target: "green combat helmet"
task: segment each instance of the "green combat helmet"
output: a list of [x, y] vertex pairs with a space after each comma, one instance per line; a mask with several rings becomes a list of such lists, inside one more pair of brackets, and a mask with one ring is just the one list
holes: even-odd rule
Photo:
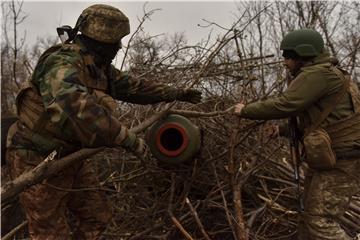
[[127, 16], [118, 9], [114, 7], [108, 5], [102, 4], [96, 4], [87, 8], [82, 12], [77, 21], [75, 28], [79, 30], [83, 34], [89, 37], [98, 41], [111, 44], [120, 42], [122, 38], [130, 33], [130, 29], [129, 20]]
[[292, 50], [297, 53], [301, 57], [314, 57], [318, 55], [323, 52], [324, 46], [324, 42], [321, 35], [317, 31], [310, 29], [299, 29], [301, 30], [296, 30], [289, 33], [284, 37], [281, 43], [280, 48], [282, 50]]

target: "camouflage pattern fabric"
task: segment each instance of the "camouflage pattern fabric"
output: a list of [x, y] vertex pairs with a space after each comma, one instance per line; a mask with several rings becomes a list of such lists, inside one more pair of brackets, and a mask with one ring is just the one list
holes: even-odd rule
[[135, 78], [130, 76], [125, 73], [113, 68], [116, 75], [116, 80], [112, 82], [110, 87], [111, 91], [111, 96], [118, 100], [124, 101], [137, 104], [151, 104], [161, 102], [159, 101], [170, 102], [176, 100], [183, 101], [187, 101], [187, 99], [183, 99], [183, 97], [187, 92], [183, 89], [179, 89], [167, 86], [167, 85], [156, 83], [155, 82], [151, 83], [145, 79]]
[[[128, 132], [126, 128], [121, 126], [120, 122], [115, 119], [110, 112], [114, 109], [109, 109], [99, 103], [100, 99], [92, 93], [94, 88], [104, 92], [107, 87], [107, 77], [103, 70], [91, 63], [91, 56], [89, 55], [83, 57], [80, 53], [80, 48], [75, 45], [68, 44], [42, 61], [39, 62], [32, 76], [32, 82], [38, 89], [43, 101], [44, 108], [49, 115], [51, 123], [63, 132], [63, 139], [67, 139], [72, 138], [76, 141], [81, 142], [83, 147], [95, 147], [103, 145], [111, 146], [118, 145], [127, 138]], [[91, 66], [93, 69], [93, 73], [88, 72]], [[89, 63], [86, 63], [86, 58], [90, 58]]]
[[122, 38], [130, 33], [130, 29], [129, 20], [124, 13], [123, 13], [118, 9], [108, 5], [102, 4], [95, 4], [85, 9], [80, 16], [76, 24], [75, 28], [78, 27], [81, 32], [87, 36], [98, 41], [106, 43], [116, 43], [120, 42]]
[[[111, 217], [111, 209], [103, 193], [95, 188], [100, 186], [91, 161], [83, 161], [72, 166], [60, 172], [55, 176], [31, 187], [26, 190], [19, 195], [20, 202], [27, 216], [29, 232], [31, 239], [37, 240], [52, 239], [99, 239], [100, 235], [105, 229]], [[7, 160], [11, 170], [11, 177], [15, 178], [25, 171], [31, 170], [35, 166], [43, 160], [42, 156], [35, 152], [24, 149], [7, 150]], [[75, 227], [71, 232], [67, 219], [67, 209], [76, 217]], [[89, 187], [93, 189], [84, 189]]]
[[[144, 104], [176, 100], [184, 94], [184, 90], [178, 90], [163, 84], [148, 82], [130, 77], [109, 65], [97, 65], [95, 57], [88, 52], [82, 43], [75, 39], [75, 43], [54, 46], [48, 50], [41, 56], [32, 76], [30, 86], [25, 87], [17, 97], [17, 105], [19, 121], [12, 127], [12, 131], [7, 140], [7, 159], [10, 165], [13, 179], [25, 171], [29, 171], [45, 158], [50, 151], [56, 149], [61, 153], [67, 154], [83, 147], [114, 146], [131, 147], [134, 137], [112, 114], [117, 106], [115, 99]], [[110, 211], [103, 192], [85, 190], [81, 191], [73, 190], [79, 188], [93, 188], [99, 185], [90, 162], [86, 161], [70, 167], [53, 177], [31, 187], [20, 195], [20, 201], [25, 210], [29, 225], [31, 239], [70, 239], [70, 230], [65, 213], [69, 210], [77, 217], [78, 223], [74, 232], [74, 239], [97, 239], [105, 228], [111, 216]]]
[[326, 171], [311, 171], [306, 177], [304, 197], [304, 207], [305, 207], [299, 227], [299, 240], [346, 240], [351, 239], [340, 226], [337, 220], [343, 215], [348, 208], [351, 197], [359, 192], [360, 192], [360, 174], [358, 170], [360, 167], [360, 159], [358, 160], [346, 160], [338, 161], [336, 168]]
[[[110, 66], [96, 66], [94, 57], [88, 54], [82, 54], [87, 51], [79, 44], [67, 44], [56, 50], [49, 50], [51, 53], [41, 58], [32, 76], [31, 82], [36, 89], [29, 89], [29, 94], [23, 94], [18, 100], [18, 109], [26, 111], [39, 110], [27, 115], [38, 115], [31, 120], [37, 122], [42, 115], [41, 111], [47, 113], [47, 120], [42, 127], [37, 126], [38, 130], [47, 129], [51, 132], [42, 135], [68, 142], [79, 147], [120, 146], [125, 144], [129, 133], [127, 128], [123, 126], [112, 114], [117, 106], [115, 99], [140, 104], [149, 104], [180, 99], [185, 94], [184, 90], [178, 89], [162, 84], [131, 77]], [[37, 131], [30, 127], [37, 125], [36, 123], [28, 124], [29, 120], [20, 119], [30, 130]], [[32, 97], [38, 90], [40, 100]], [[31, 102], [39, 107], [34, 106], [26, 107]]]

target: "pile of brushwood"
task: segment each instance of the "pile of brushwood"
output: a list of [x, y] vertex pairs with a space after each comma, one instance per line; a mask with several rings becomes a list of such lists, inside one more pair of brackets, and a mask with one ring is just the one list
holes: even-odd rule
[[[181, 114], [188, 118], [202, 130], [202, 147], [196, 157], [188, 162], [176, 165], [162, 163], [149, 154], [146, 159], [140, 160], [122, 149], [82, 149], [74, 156], [55, 161], [53, 154], [36, 167], [36, 173], [30, 172], [17, 181], [9, 182], [6, 167], [2, 168], [2, 226], [2, 240], [26, 238], [26, 222], [20, 210], [17, 196], [24, 189], [70, 164], [90, 156], [96, 164], [102, 190], [107, 193], [113, 209], [113, 217], [104, 235], [104, 239], [189, 239], [232, 239], [236, 240], [255, 239], [296, 239], [299, 215], [299, 196], [303, 190], [306, 167], [303, 163], [300, 169], [300, 190], [296, 182], [287, 139], [268, 139], [265, 133], [266, 125], [279, 124], [283, 121], [250, 121], [232, 116], [227, 109], [238, 102], [244, 101], [249, 103], [281, 94], [286, 87], [285, 72], [279, 50], [279, 44], [284, 35], [291, 30], [305, 27], [318, 29], [323, 36], [330, 53], [339, 60], [340, 65], [354, 76], [359, 76], [358, 54], [359, 44], [359, 10], [357, 2], [321, 1], [252, 1], [248, 2], [240, 1], [234, 7], [235, 22], [230, 26], [222, 26], [206, 20], [197, 27], [210, 29], [208, 39], [192, 45], [188, 44], [184, 35], [178, 34], [161, 38], [147, 34], [143, 25], [157, 10], [147, 11], [144, 4], [144, 15], [130, 37], [127, 46], [122, 48], [122, 63], [113, 61], [119, 69], [129, 71], [131, 76], [154, 82], [161, 82], [182, 88], [195, 87], [203, 92], [203, 101], [195, 105], [179, 102], [146, 106], [119, 103], [119, 109], [114, 115], [126, 126], [142, 137], [148, 125], [169, 113]], [[349, 211], [341, 218], [341, 224], [350, 236], [360, 236], [360, 194], [351, 199]], [[213, 38], [212, 28], [220, 29], [222, 33]]]
[[[215, 104], [200, 104], [195, 107], [188, 105], [181, 106], [182, 109], [190, 107], [199, 114], [185, 110], [174, 112], [186, 114], [202, 131], [202, 147], [199, 153], [192, 161], [178, 165], [165, 164], [150, 156], [146, 160], [145, 164], [129, 154], [124, 154], [121, 150], [109, 151], [96, 157], [103, 186], [113, 203], [114, 217], [105, 234], [106, 239], [295, 239], [299, 214], [299, 192], [290, 158], [287, 139], [266, 139], [263, 128], [267, 125], [275, 123], [240, 120], [221, 111], [230, 106], [231, 102], [225, 102]], [[360, 230], [358, 222], [360, 218], [360, 195], [351, 200], [350, 209], [341, 220], [342, 225], [350, 235], [355, 236]], [[209, 117], [200, 113], [220, 111], [218, 115]], [[302, 187], [306, 165], [300, 168]]]
[[[195, 87], [203, 92], [204, 101], [196, 105], [181, 103], [173, 104], [168, 112], [186, 116], [202, 130], [202, 147], [197, 156], [191, 161], [178, 165], [167, 165], [149, 155], [145, 163], [120, 152], [106, 155], [108, 166], [104, 167], [104, 160], [100, 159], [104, 186], [108, 187], [113, 203], [115, 215], [105, 234], [107, 238], [120, 239], [247, 239], [292, 239], [296, 238], [299, 213], [299, 196], [303, 190], [306, 165], [302, 164], [300, 171], [300, 191], [294, 175], [294, 168], [291, 162], [288, 139], [268, 139], [264, 130], [268, 125], [280, 124], [284, 121], [255, 121], [240, 119], [231, 115], [226, 110], [237, 102], [242, 101], [251, 102], [280, 94], [286, 87], [286, 83], [283, 79], [284, 69], [281, 65], [281, 61], [273, 55], [244, 57], [236, 37], [232, 39], [230, 31], [204, 60], [194, 61], [181, 67], [158, 64], [153, 68], [133, 68], [131, 73], [152, 81], [161, 81], [180, 87]], [[135, 126], [148, 119], [156, 112], [166, 111], [167, 106], [161, 104], [155, 107], [137, 107], [122, 105], [120, 117], [128, 126]], [[360, 216], [360, 195], [351, 199], [351, 208], [342, 219], [341, 224], [352, 237], [360, 232], [359, 222]], [[228, 52], [220, 49], [231, 40], [233, 49]]]
[[[203, 92], [203, 102], [195, 105], [184, 103], [171, 104], [170, 110], [166, 110], [169, 105], [145, 106], [122, 105], [119, 117], [128, 126], [136, 126], [160, 111], [184, 115], [200, 128], [202, 133], [202, 146], [200, 151], [192, 161], [177, 165], [170, 165], [161, 162], [149, 155], [145, 161], [141, 161], [119, 150], [106, 152], [97, 160], [104, 189], [106, 189], [113, 203], [114, 217], [105, 234], [107, 239], [238, 239], [296, 239], [299, 214], [299, 200], [303, 191], [304, 179], [307, 170], [306, 163], [300, 166], [300, 190], [295, 179], [293, 166], [290, 155], [288, 138], [268, 139], [264, 131], [269, 125], [282, 124], [287, 120], [269, 121], [256, 121], [240, 119], [230, 114], [227, 109], [240, 101], [252, 102], [280, 94], [286, 88], [285, 73], [280, 60], [273, 55], [245, 58], [242, 54], [236, 38], [227, 37], [235, 44], [235, 49], [228, 54], [218, 51], [227, 40], [222, 40], [212, 53], [202, 63], [171, 67], [159, 63], [153, 68], [138, 69], [134, 68], [132, 73], [151, 81], [162, 81], [178, 87], [195, 87]], [[341, 224], [352, 237], [360, 232], [360, 195], [352, 198], [349, 211], [341, 218]], [[236, 61], [227, 58], [231, 53], [237, 55]]]
[[[133, 129], [150, 119], [157, 120], [153, 116], [163, 116], [170, 113], [183, 115], [188, 118], [201, 129], [202, 138], [201, 149], [194, 159], [186, 163], [171, 165], [160, 162], [150, 154], [142, 161], [121, 149], [105, 149], [91, 157], [96, 164], [99, 178], [101, 182], [101, 190], [107, 193], [113, 209], [113, 217], [104, 235], [105, 239], [236, 239], [240, 240], [251, 239], [296, 239], [299, 214], [299, 195], [302, 190], [306, 168], [304, 163], [300, 169], [300, 182], [302, 187], [299, 191], [289, 153], [288, 140], [282, 138], [268, 139], [264, 130], [270, 124], [281, 124], [281, 121], [255, 121], [240, 119], [226, 111], [244, 96], [248, 103], [270, 95], [275, 95], [281, 92], [285, 85], [283, 81], [275, 79], [265, 92], [260, 91], [262, 84], [242, 66], [243, 72], [237, 70], [238, 63], [232, 64], [219, 64], [207, 69], [206, 74], [194, 73], [192, 68], [170, 71], [158, 72], [133, 73], [152, 81], [158, 80], [179, 86], [188, 86], [193, 85], [204, 93], [204, 101], [198, 104], [178, 103], [160, 104], [153, 106], [140, 106], [129, 104], [120, 104], [117, 116], [126, 126]], [[360, 216], [360, 196], [354, 196], [350, 204], [350, 209], [341, 220], [341, 225], [345, 228], [349, 235], [354, 236], [360, 232], [359, 222]], [[20, 214], [15, 212], [19, 205], [14, 201], [7, 201], [2, 207], [2, 215], [16, 221], [19, 226], [12, 231], [11, 236], [24, 236], [26, 221], [14, 219], [15, 215], [21, 218]], [[180, 82], [189, 70], [190, 82]], [[256, 66], [264, 66], [263, 71], [271, 71], [265, 63]], [[141, 137], [146, 130], [137, 130]], [[271, 70], [278, 69], [276, 64]], [[200, 66], [200, 72], [205, 68]], [[180, 81], [174, 83], [174, 78]]]

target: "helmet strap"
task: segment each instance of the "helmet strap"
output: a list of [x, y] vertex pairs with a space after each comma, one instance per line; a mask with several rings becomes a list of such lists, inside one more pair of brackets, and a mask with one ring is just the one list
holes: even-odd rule
[[72, 41], [75, 37], [77, 33], [77, 31], [69, 26], [67, 25], [66, 25], [56, 28], [58, 35], [62, 43], [68, 43]]

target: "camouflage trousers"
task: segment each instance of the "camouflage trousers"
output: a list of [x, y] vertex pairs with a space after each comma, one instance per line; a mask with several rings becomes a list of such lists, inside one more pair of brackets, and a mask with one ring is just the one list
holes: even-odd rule
[[[27, 218], [30, 237], [35, 240], [53, 239], [99, 239], [101, 234], [105, 229], [111, 217], [111, 210], [103, 192], [93, 189], [100, 186], [91, 162], [88, 160], [73, 165], [67, 168], [56, 175], [33, 186], [24, 191], [18, 196]], [[10, 173], [12, 178], [15, 178], [24, 172], [32, 169], [43, 160], [43, 157], [33, 151], [22, 149], [6, 150], [7, 161], [10, 166]], [[73, 229], [70, 228], [68, 220], [68, 214], [72, 214], [75, 220], [71, 225]]]
[[347, 240], [352, 238], [346, 234], [339, 224], [339, 218], [344, 215], [349, 206], [350, 201], [352, 196], [360, 192], [360, 159], [358, 160], [347, 160], [339, 161], [334, 169], [323, 171], [310, 170], [305, 180], [304, 203], [304, 211], [299, 226], [299, 240]]

